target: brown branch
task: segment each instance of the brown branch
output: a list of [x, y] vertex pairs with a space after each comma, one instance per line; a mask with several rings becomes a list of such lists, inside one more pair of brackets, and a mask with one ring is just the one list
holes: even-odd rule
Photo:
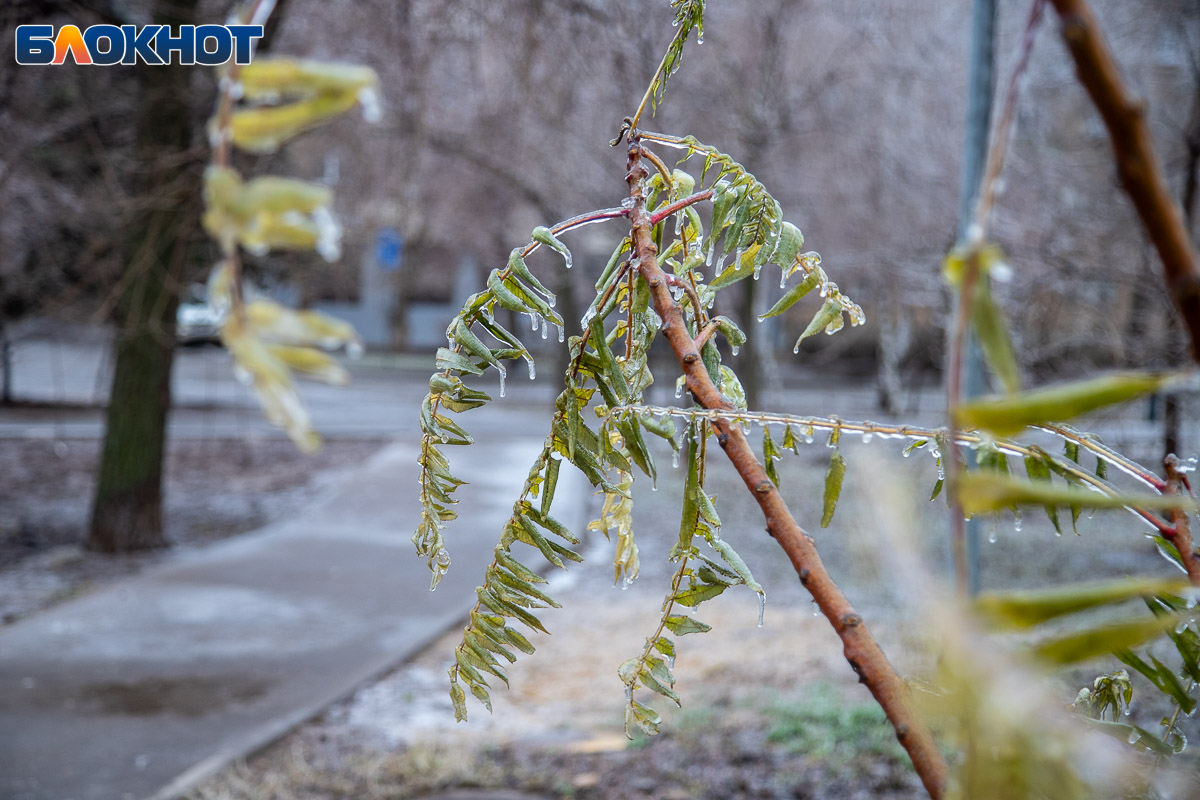
[[[1174, 524], [1174, 530], [1169, 534], [1164, 531], [1163, 536], [1175, 546], [1179, 554], [1186, 573], [1193, 584], [1200, 586], [1200, 561], [1195, 553], [1191, 535], [1189, 518], [1185, 510], [1173, 509], [1170, 513], [1171, 520]], [[1167, 478], [1167, 494], [1183, 494], [1186, 486], [1186, 474], [1178, 469], [1178, 458], [1170, 453], [1164, 460], [1164, 467]]]
[[[947, 768], [934, 740], [913, 706], [908, 687], [889, 662], [860, 617], [827, 572], [810, 537], [800, 528], [751, 448], [739, 426], [719, 418], [712, 422], [719, 443], [763, 511], [769, 533], [778, 541], [790, 559], [800, 579], [843, 642], [845, 658], [882, 707], [931, 797], [940, 799], [945, 788]], [[653, 241], [651, 219], [645, 205], [644, 186], [648, 172], [641, 162], [638, 138], [635, 130], [630, 135], [628, 182], [632, 204], [630, 211], [633, 254], [641, 275], [648, 282], [656, 311], [663, 321], [661, 330], [669, 342], [685, 376], [687, 387], [700, 405], [710, 409], [731, 409], [711, 380], [685, 325], [682, 309], [671, 294], [666, 276], [657, 262], [657, 249]]]
[[1200, 361], [1200, 268], [1179, 207], [1170, 194], [1160, 165], [1157, 159], [1146, 120], [1145, 105], [1128, 90], [1097, 21], [1086, 0], [1052, 0], [1062, 22], [1062, 36], [1076, 63], [1078, 77], [1090, 95], [1108, 129], [1121, 181], [1162, 261], [1167, 287], [1189, 332], [1194, 360]]
[[[713, 190], [705, 190], [674, 202], [655, 211], [651, 217], [651, 221], [652, 225], [656, 224], [672, 214], [676, 213], [686, 207], [701, 201], [712, 198]], [[648, 149], [645, 153], [649, 154]]]

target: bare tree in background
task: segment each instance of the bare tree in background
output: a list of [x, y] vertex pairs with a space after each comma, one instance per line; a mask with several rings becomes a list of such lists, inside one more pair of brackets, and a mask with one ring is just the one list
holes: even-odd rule
[[[128, 265], [121, 282], [113, 382], [108, 408], [106, 430], [86, 546], [104, 552], [124, 552], [165, 546], [162, 509], [162, 478], [167, 416], [170, 405], [170, 378], [175, 346], [175, 316], [186, 271], [194, 257], [199, 221], [200, 176], [199, 159], [192, 149], [192, 69], [178, 64], [140, 71], [142, 92], [138, 105], [136, 138], [137, 171], [135, 195], [138, 208], [128, 237]], [[195, 23], [195, 0], [157, 0], [154, 10], [154, 22], [174, 26]]]

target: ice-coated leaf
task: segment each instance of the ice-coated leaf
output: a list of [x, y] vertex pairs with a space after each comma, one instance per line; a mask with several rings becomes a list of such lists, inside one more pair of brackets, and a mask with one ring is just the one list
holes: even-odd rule
[[758, 317], [760, 321], [780, 315], [818, 286], [820, 281], [820, 274], [815, 271], [808, 274], [797, 284], [791, 287], [770, 310]]
[[[780, 483], [776, 463], [779, 459], [781, 454], [772, 437], [769, 426], [763, 426], [763, 458], [764, 468], [768, 477], [777, 487]], [[790, 427], [786, 435], [790, 434]]]
[[490, 365], [500, 368], [500, 364], [492, 352], [471, 330], [465, 320], [460, 318], [455, 321], [452, 334], [453, 340], [472, 354]]
[[467, 719], [467, 713], [465, 696], [465, 692], [457, 681], [452, 680], [450, 686], [450, 696], [453, 704], [455, 720], [461, 723]]
[[566, 245], [557, 238], [550, 229], [543, 226], [539, 226], [534, 228], [531, 234], [532, 240], [538, 243], [546, 246], [552, 249], [563, 257], [566, 266], [569, 270], [572, 265], [572, 257], [570, 252]]
[[728, 317], [723, 315], [712, 318], [711, 322], [716, 324], [718, 330], [726, 339], [732, 348], [739, 348], [746, 343], [746, 335], [734, 321]]
[[1161, 740], [1160, 735], [1149, 731], [1139, 726], [1125, 723], [1091, 719], [1086, 717], [1079, 718], [1087, 725], [1137, 749], [1163, 756], [1174, 756], [1181, 750]]
[[[1027, 474], [1031, 481], [1043, 481], [1049, 483], [1051, 479], [1051, 470], [1046, 460], [1036, 455], [1031, 455], [1024, 458]], [[1058, 533], [1062, 533], [1056, 506], [1048, 504], [1044, 506], [1044, 510]]]
[[664, 683], [655, 675], [647, 670], [643, 670], [639, 675], [639, 679], [645, 687], [673, 701], [677, 706], [681, 706], [679, 695], [674, 690]]
[[710, 541], [711, 546], [715, 549], [738, 577], [747, 587], [760, 595], [764, 593], [762, 587], [754, 578], [749, 568], [744, 561], [728, 542], [722, 539], [715, 538]]
[[632, 699], [628, 707], [634, 722], [645, 734], [653, 736], [657, 735], [662, 721], [660, 716], [652, 709]]
[[1174, 377], [1170, 373], [1126, 372], [1049, 386], [1013, 395], [986, 397], [960, 405], [955, 415], [963, 428], [985, 429], [1001, 436], [1014, 435], [1029, 426], [1065, 421], [1098, 408], [1128, 401], [1157, 390]]
[[727, 584], [721, 583], [714, 584], [706, 583], [693, 583], [687, 588], [677, 593], [673, 598], [676, 603], [689, 607], [695, 607], [705, 601], [718, 596], [727, 588]]
[[834, 515], [841, 490], [846, 468], [845, 461], [839, 450], [835, 448], [825, 478], [825, 486], [823, 496], [823, 512], [821, 522], [822, 529], [828, 527]]
[[1130, 649], [1165, 634], [1181, 621], [1182, 615], [1171, 615], [1106, 624], [1052, 638], [1038, 643], [1034, 648], [1034, 653], [1042, 660], [1058, 665], [1071, 664], [1123, 650]]
[[484, 369], [479, 367], [468, 358], [446, 347], [438, 347], [435, 365], [438, 370], [449, 369], [464, 373], [479, 375], [484, 374]]
[[800, 344], [806, 339], [824, 330], [829, 333], [839, 329], [843, 307], [839, 301], [828, 298], [795, 343], [794, 351], [798, 352]]
[[519, 278], [547, 298], [554, 297], [553, 293], [537, 280], [529, 270], [523, 258], [521, 248], [511, 251], [507, 267], [508, 271]]
[[[774, 250], [771, 254], [771, 261], [786, 271], [794, 264], [804, 245], [804, 237], [799, 228], [790, 222], [784, 221], [781, 226], [778, 238]], [[769, 312], [766, 316], [774, 316], [775, 314]]]
[[471, 684], [470, 689], [474, 697], [486, 707], [489, 712], [493, 711], [489, 693], [485, 687], [479, 684]]
[[1015, 506], [1047, 505], [1062, 506], [1078, 505], [1093, 508], [1122, 508], [1163, 509], [1180, 508], [1193, 511], [1197, 508], [1196, 500], [1175, 496], [1145, 495], [1110, 495], [1081, 489], [1053, 486], [1041, 481], [1031, 482], [993, 473], [971, 472], [959, 478], [958, 499], [965, 514], [971, 514], [992, 512]]
[[703, 633], [711, 630], [711, 626], [685, 615], [673, 615], [668, 617], [664, 622], [665, 627], [677, 636], [681, 636], [693, 633]]
[[1011, 338], [1003, 313], [995, 302], [990, 286], [986, 281], [981, 281], [977, 286], [971, 310], [971, 318], [987, 363], [1006, 391], [1010, 393], [1019, 391], [1020, 387], [1019, 369], [1011, 344]]
[[1186, 591], [1190, 584], [1183, 580], [1144, 579], [1138, 580], [1124, 580], [1094, 582], [1043, 589], [981, 594], [975, 601], [975, 608], [995, 626], [1007, 628], [1028, 628], [1063, 615], [1072, 614], [1100, 606], [1123, 602], [1134, 598]]

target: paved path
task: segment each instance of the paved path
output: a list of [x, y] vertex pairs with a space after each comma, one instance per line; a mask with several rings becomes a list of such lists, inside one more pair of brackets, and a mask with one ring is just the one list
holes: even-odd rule
[[[519, 424], [475, 444], [471, 460], [460, 458], [455, 467], [472, 485], [463, 487], [461, 517], [451, 530], [454, 566], [435, 594], [428, 592], [429, 571], [413, 554], [409, 536], [414, 524], [415, 445], [391, 444], [291, 519], [220, 544], [0, 630], [0, 796], [14, 800], [116, 800], [173, 797], [188, 785], [277, 736], [419, 649], [464, 616], [502, 524], [542, 437]], [[566, 470], [558, 489], [562, 509], [578, 508], [581, 522], [587, 485]]]

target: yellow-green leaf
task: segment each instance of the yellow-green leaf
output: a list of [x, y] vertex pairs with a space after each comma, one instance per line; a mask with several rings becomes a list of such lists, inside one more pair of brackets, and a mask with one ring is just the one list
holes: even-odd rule
[[1143, 579], [1094, 582], [1045, 589], [983, 594], [976, 599], [975, 606], [994, 626], [1009, 628], [1028, 628], [1057, 617], [1090, 609], [1098, 606], [1123, 602], [1130, 599], [1168, 593], [1174, 594], [1187, 591], [1190, 585], [1186, 580]]
[[971, 320], [977, 335], [987, 363], [1008, 393], [1018, 392], [1020, 388], [1019, 368], [1012, 348], [1010, 335], [1003, 313], [996, 303], [992, 294], [990, 285], [985, 281], [981, 281], [976, 290], [971, 309]]
[[823, 503], [823, 512], [820, 526], [825, 529], [831, 522], [834, 515], [841, 490], [846, 468], [845, 461], [839, 450], [834, 450], [826, 476]]
[[1171, 373], [1128, 372], [1111, 374], [1085, 380], [1055, 385], [1007, 396], [990, 396], [961, 405], [956, 412], [958, 424], [965, 428], [985, 429], [1002, 436], [1014, 435], [1029, 426], [1064, 421], [1099, 408], [1128, 401], [1159, 389], [1174, 377]]
[[1092, 508], [1120, 508], [1163, 509], [1179, 508], [1191, 511], [1197, 510], [1196, 500], [1174, 496], [1148, 495], [1109, 495], [1087, 490], [1055, 486], [1042, 482], [1031, 482], [993, 473], [971, 472], [960, 477], [958, 483], [958, 499], [964, 512], [968, 515], [998, 511], [1015, 505], [1022, 506], [1040, 505], [1069, 506], [1074, 504]]
[[1191, 613], [1185, 613], [1118, 622], [1091, 628], [1052, 638], [1039, 643], [1034, 649], [1035, 654], [1042, 660], [1059, 665], [1075, 663], [1118, 651], [1133, 648], [1166, 633]]

